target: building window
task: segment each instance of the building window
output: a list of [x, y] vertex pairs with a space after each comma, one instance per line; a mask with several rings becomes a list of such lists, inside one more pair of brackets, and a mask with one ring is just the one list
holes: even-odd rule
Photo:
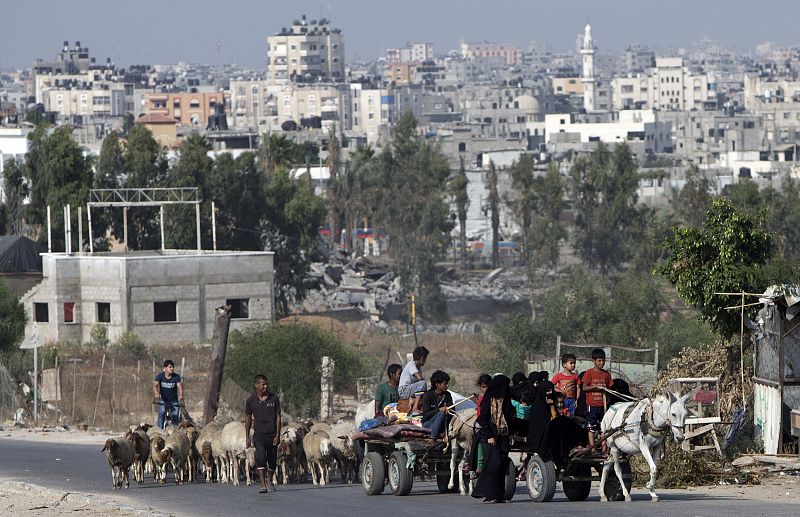
[[227, 299], [225, 304], [231, 306], [231, 319], [249, 319], [249, 299]]
[[96, 302], [97, 322], [104, 323], [111, 323], [110, 303], [106, 302]]
[[34, 321], [39, 322], [45, 323], [49, 322], [49, 312], [47, 303], [34, 303]]
[[65, 302], [63, 306], [64, 308], [64, 323], [75, 323], [74, 314], [74, 302]]
[[167, 301], [163, 302], [153, 302], [153, 311], [154, 315], [153, 320], [155, 322], [177, 322], [177, 301]]

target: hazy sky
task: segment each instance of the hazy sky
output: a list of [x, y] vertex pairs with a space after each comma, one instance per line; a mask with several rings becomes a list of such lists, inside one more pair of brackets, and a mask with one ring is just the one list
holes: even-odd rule
[[238, 63], [260, 68], [265, 66], [265, 38], [287, 26], [303, 13], [314, 19], [324, 16], [333, 20], [333, 26], [343, 29], [348, 57], [375, 58], [387, 47], [403, 46], [406, 42], [425, 41], [434, 43], [437, 54], [458, 45], [459, 40], [506, 42], [526, 46], [531, 40], [544, 41], [557, 50], [574, 49], [575, 37], [589, 20], [599, 47], [614, 50], [638, 43], [659, 47], [682, 47], [705, 36], [737, 50], [752, 50], [756, 43], [768, 40], [783, 44], [800, 44], [796, 23], [800, 14], [800, 0], [548, 0], [339, 0], [335, 1], [271, 0], [0, 0], [0, 67], [27, 67], [38, 57], [50, 60], [60, 48], [63, 40], [80, 41], [100, 63], [109, 57], [122, 66], [141, 63], [216, 62]]

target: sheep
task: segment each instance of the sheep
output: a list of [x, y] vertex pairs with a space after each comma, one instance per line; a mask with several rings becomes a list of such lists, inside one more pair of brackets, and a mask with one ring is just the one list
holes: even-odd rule
[[217, 432], [213, 433], [210, 437], [209, 444], [213, 461], [217, 471], [217, 482], [226, 484], [231, 481], [228, 477], [229, 470], [228, 467], [228, 460], [226, 452], [222, 449], [222, 428]]
[[150, 434], [150, 460], [153, 471], [154, 482], [164, 483], [166, 478], [166, 463], [160, 460], [160, 454], [164, 449], [166, 442], [165, 437], [160, 433], [156, 432]]
[[[189, 449], [189, 441], [184, 432], [175, 432], [166, 438], [164, 448], [157, 454], [158, 461], [163, 467], [168, 461], [172, 466], [176, 484], [182, 484], [185, 480], [185, 472]], [[165, 482], [166, 470], [162, 467], [162, 483]]]
[[111, 468], [112, 482], [113, 489], [122, 488], [122, 483], [124, 478], [126, 488], [129, 488], [129, 469], [133, 465], [136, 452], [134, 445], [124, 437], [108, 438], [100, 452], [106, 452], [108, 464]]
[[186, 436], [189, 442], [189, 449], [187, 457], [188, 480], [190, 483], [196, 481], [196, 474], [199, 457], [199, 454], [195, 447], [199, 434], [196, 428], [192, 426], [189, 426], [182, 429]]
[[245, 459], [245, 464], [246, 482], [249, 487], [253, 482], [250, 474], [250, 470], [255, 464], [255, 448], [246, 446], [245, 425], [241, 422], [235, 421], [226, 424], [222, 431], [221, 438], [221, 444], [222, 452], [226, 454], [228, 466], [228, 477], [235, 486], [239, 486], [239, 470], [240, 460]]
[[161, 430], [155, 427], [150, 426], [146, 430], [151, 446], [151, 448], [148, 461], [145, 467], [146, 472], [152, 473], [154, 477], [154, 481], [159, 482], [159, 470], [155, 460], [155, 455], [163, 449], [165, 436], [163, 435]]
[[352, 483], [358, 480], [358, 452], [357, 447], [352, 437], [356, 430], [355, 425], [353, 421], [342, 421], [331, 427], [329, 434], [334, 455], [342, 475], [342, 482]]
[[198, 461], [202, 463], [205, 471], [205, 477], [207, 483], [211, 482], [214, 468], [214, 458], [212, 452], [211, 440], [214, 435], [221, 433], [221, 427], [215, 422], [213, 422], [203, 428], [195, 442], [194, 451], [198, 457]]
[[141, 486], [144, 482], [144, 464], [149, 461], [151, 446], [149, 438], [146, 432], [140, 428], [136, 428], [128, 431], [125, 436], [127, 440], [134, 444], [135, 452], [135, 456], [133, 466], [133, 471], [136, 482]]
[[[311, 473], [313, 484], [326, 485], [329, 480], [329, 474], [330, 462], [332, 458], [332, 450], [330, 436], [324, 431], [318, 430], [308, 432], [303, 439], [303, 448], [305, 452], [308, 468]], [[316, 475], [319, 470], [319, 476]]]

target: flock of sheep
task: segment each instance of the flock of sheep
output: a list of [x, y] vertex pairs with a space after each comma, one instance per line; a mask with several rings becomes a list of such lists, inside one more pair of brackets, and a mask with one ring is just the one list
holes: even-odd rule
[[[145, 472], [152, 473], [155, 482], [165, 484], [168, 470], [172, 471], [176, 484], [196, 481], [198, 472], [203, 472], [206, 481], [238, 485], [243, 474], [248, 486], [252, 484], [251, 469], [255, 468], [255, 448], [246, 447], [245, 425], [241, 422], [216, 420], [201, 429], [188, 421], [161, 430], [144, 423], [131, 428], [125, 435], [108, 439], [103, 448], [111, 468], [113, 488], [129, 487], [129, 472], [132, 468], [136, 484], [144, 484]], [[330, 471], [339, 468], [343, 482], [358, 481], [358, 451], [351, 437], [356, 430], [354, 422], [350, 420], [331, 424], [320, 422], [291, 423], [283, 427], [278, 448], [278, 459], [272, 483], [305, 482], [309, 473], [314, 484], [326, 485], [330, 479]]]

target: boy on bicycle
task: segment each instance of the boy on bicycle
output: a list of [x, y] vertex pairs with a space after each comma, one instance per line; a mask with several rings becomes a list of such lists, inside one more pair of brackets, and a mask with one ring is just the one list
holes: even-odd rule
[[164, 428], [165, 415], [168, 407], [173, 424], [177, 424], [180, 419], [180, 414], [179, 407], [183, 401], [183, 393], [182, 380], [179, 374], [174, 372], [175, 363], [171, 360], [165, 360], [163, 364], [163, 371], [158, 374], [153, 381], [153, 388], [154, 402], [159, 405], [157, 425], [160, 430]]

